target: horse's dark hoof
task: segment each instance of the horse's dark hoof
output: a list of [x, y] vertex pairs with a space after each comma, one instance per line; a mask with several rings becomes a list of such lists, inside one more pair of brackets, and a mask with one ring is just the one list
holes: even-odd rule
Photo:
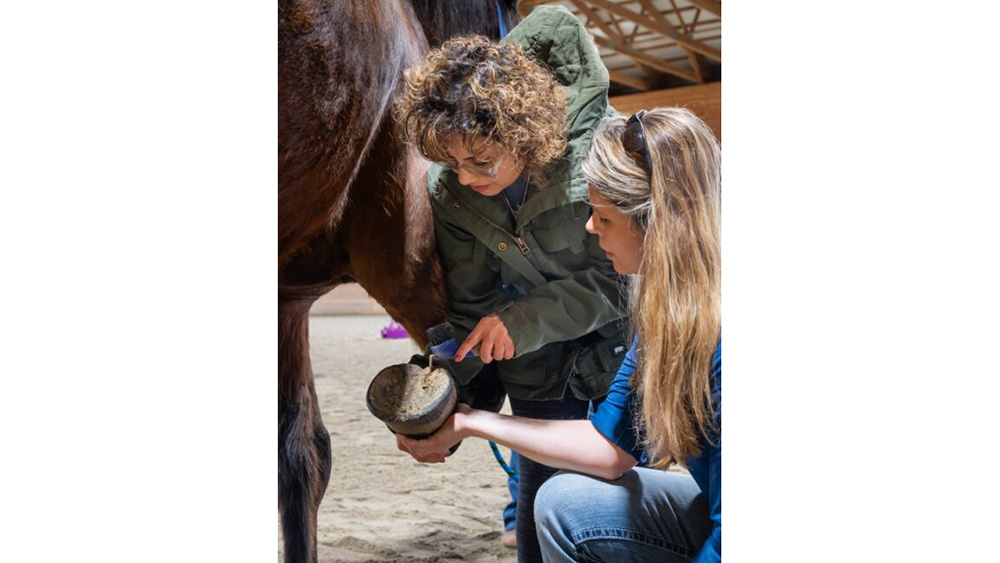
[[450, 374], [444, 369], [422, 369], [412, 364], [397, 364], [381, 370], [372, 381], [366, 395], [366, 404], [370, 412], [385, 423], [391, 430], [412, 438], [423, 439], [433, 434], [443, 425], [455, 410], [457, 403], [457, 393], [455, 384]]

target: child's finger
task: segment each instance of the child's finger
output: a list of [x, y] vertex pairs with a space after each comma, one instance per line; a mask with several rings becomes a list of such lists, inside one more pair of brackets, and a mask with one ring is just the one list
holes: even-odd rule
[[455, 361], [461, 361], [475, 345], [479, 344], [481, 340], [481, 334], [477, 329], [472, 332], [463, 342], [459, 347], [455, 354]]

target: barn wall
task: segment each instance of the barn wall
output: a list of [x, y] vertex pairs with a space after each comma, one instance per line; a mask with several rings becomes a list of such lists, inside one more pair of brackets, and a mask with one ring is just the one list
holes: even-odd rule
[[357, 315], [386, 314], [384, 309], [373, 299], [369, 296], [360, 285], [353, 283], [338, 286], [316, 301], [310, 309], [310, 315]]
[[679, 106], [687, 108], [700, 117], [710, 127], [721, 143], [721, 82], [676, 88], [613, 97], [609, 100], [612, 106], [621, 112], [630, 115], [640, 109], [650, 109], [657, 107]]

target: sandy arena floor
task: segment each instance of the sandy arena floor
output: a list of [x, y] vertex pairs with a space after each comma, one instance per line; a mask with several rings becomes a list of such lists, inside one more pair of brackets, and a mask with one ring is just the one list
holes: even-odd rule
[[[368, 384], [378, 371], [387, 365], [406, 362], [417, 348], [410, 340], [382, 340], [379, 330], [389, 322], [389, 316], [313, 316], [310, 322], [311, 355], [324, 422], [331, 435], [333, 450], [332, 476], [318, 516], [319, 563], [405, 562], [410, 563], [453, 562], [516, 562], [516, 551], [503, 547], [499, 540], [502, 527], [501, 511], [508, 499], [505, 474], [494, 458], [486, 441], [474, 439], [466, 441], [446, 464], [424, 465], [396, 449], [394, 438], [384, 425], [367, 411], [364, 400]], [[283, 560], [280, 525], [278, 529], [278, 561]]]

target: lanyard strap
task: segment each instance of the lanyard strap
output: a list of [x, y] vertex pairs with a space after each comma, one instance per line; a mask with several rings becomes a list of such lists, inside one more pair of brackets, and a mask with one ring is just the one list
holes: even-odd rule
[[495, 5], [497, 10], [498, 22], [500, 30], [500, 39], [505, 38], [508, 32], [505, 20], [504, 19], [499, 0], [495, 0]]

